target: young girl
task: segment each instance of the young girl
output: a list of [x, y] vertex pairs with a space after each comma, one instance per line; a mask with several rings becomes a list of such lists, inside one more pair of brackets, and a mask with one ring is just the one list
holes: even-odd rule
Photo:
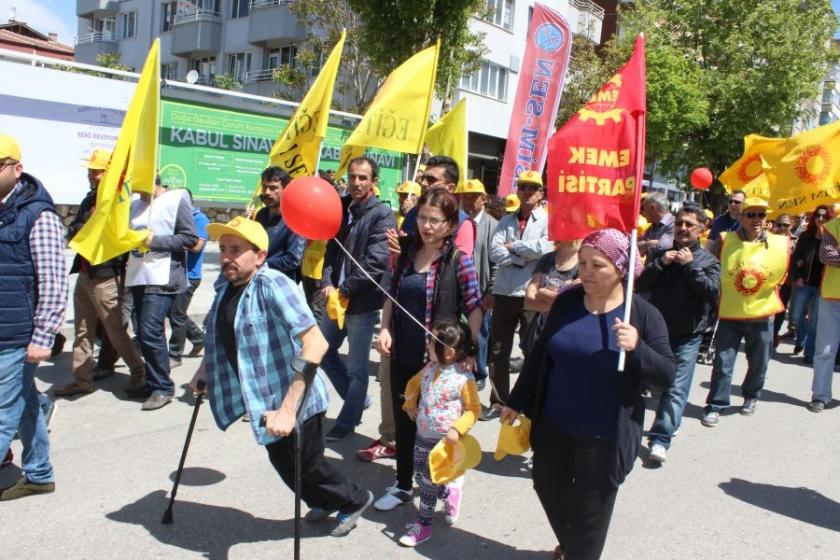
[[416, 422], [417, 432], [414, 450], [415, 479], [420, 489], [420, 499], [417, 521], [399, 541], [401, 545], [413, 547], [431, 538], [431, 526], [438, 498], [445, 500], [446, 523], [452, 525], [458, 519], [461, 499], [463, 476], [445, 486], [433, 483], [430, 476], [428, 458], [430, 452], [443, 436], [454, 444], [475, 424], [481, 409], [477, 387], [470, 369], [464, 366], [463, 362], [474, 355], [474, 346], [467, 326], [453, 321], [442, 321], [435, 323], [432, 331], [438, 340], [432, 339], [428, 346], [429, 362], [422, 370], [409, 380], [405, 390], [405, 403], [402, 409]]

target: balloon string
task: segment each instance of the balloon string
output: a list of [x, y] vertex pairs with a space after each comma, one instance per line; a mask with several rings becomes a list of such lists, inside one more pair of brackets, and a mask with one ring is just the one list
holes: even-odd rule
[[443, 345], [449, 347], [437, 337], [422, 323], [408, 311], [377, 282], [373, 278], [343, 245], [336, 237], [334, 241], [344, 252], [349, 258], [362, 272], [388, 299], [401, 310], [433, 339]]

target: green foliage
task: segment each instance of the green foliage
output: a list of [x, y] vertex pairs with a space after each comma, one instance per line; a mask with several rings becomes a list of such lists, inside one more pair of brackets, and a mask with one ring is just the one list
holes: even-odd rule
[[648, 45], [648, 143], [650, 155], [670, 174], [700, 165], [708, 166], [717, 175], [742, 154], [744, 136], [750, 133], [769, 135], [787, 135], [803, 101], [816, 95], [819, 82], [838, 59], [830, 44], [838, 23], [828, 0], [763, 0], [757, 3], [738, 0], [645, 0], [622, 12], [623, 48], [617, 45], [613, 52], [627, 51], [636, 34], [645, 31]]
[[486, 13], [486, 0], [350, 0], [351, 7], [361, 16], [363, 23], [363, 32], [360, 37], [361, 50], [370, 58], [374, 70], [381, 76], [385, 76], [411, 56], [426, 47], [433, 45], [439, 37], [441, 44], [436, 83], [438, 96], [448, 105], [462, 75], [471, 73], [478, 69], [487, 50], [483, 43], [484, 33], [473, 33], [468, 26], [469, 19], [476, 14]]
[[96, 59], [98, 65], [106, 68], [125, 71], [129, 70], [128, 66], [120, 62], [121, 56], [120, 52], [106, 52], [97, 54]]
[[570, 57], [567, 69], [566, 79], [556, 119], [556, 123], [558, 127], [565, 123], [584, 105], [588, 102], [591, 96], [603, 86], [610, 76], [605, 64], [596, 52], [594, 43], [584, 36], [580, 35], [574, 35]]
[[242, 85], [233, 74], [227, 73], [220, 74], [216, 74], [213, 78], [213, 86], [217, 88], [226, 90], [241, 89]]
[[280, 90], [275, 91], [274, 96], [289, 99], [302, 100], [320, 69], [322, 60], [319, 52], [314, 51], [311, 44], [298, 51], [292, 64], [284, 64], [275, 70], [272, 77], [274, 81], [282, 86]]

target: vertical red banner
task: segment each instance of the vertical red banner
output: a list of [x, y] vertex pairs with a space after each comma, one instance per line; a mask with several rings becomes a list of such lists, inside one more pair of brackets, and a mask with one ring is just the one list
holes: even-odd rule
[[554, 123], [560, 101], [572, 44], [572, 35], [569, 25], [559, 13], [537, 2], [534, 7], [527, 35], [525, 52], [512, 111], [501, 173], [496, 195], [502, 197], [514, 191], [516, 179], [521, 172], [532, 170], [542, 173], [547, 154], [546, 145], [549, 135], [554, 129]]
[[638, 36], [631, 59], [590, 100], [587, 104], [554, 134], [548, 144], [547, 189], [549, 209], [549, 240], [569, 240], [582, 238], [592, 231], [605, 228], [614, 228], [629, 232], [636, 227], [645, 160], [646, 90], [644, 36]]

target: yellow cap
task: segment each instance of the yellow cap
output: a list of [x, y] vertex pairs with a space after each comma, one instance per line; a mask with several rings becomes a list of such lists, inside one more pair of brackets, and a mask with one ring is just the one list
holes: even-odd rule
[[517, 184], [535, 184], [541, 187], [543, 186], [542, 177], [540, 173], [536, 171], [529, 170], [521, 173], [517, 180]]
[[514, 455], [521, 455], [527, 451], [530, 447], [530, 439], [531, 421], [523, 415], [519, 415], [519, 423], [515, 426], [508, 422], [503, 423], [499, 433], [499, 437], [496, 450], [494, 454], [494, 459], [499, 462], [509, 454]]
[[213, 240], [218, 240], [221, 236], [228, 235], [232, 235], [245, 240], [253, 244], [260, 250], [266, 251], [269, 243], [268, 234], [262, 225], [255, 221], [240, 216], [235, 218], [224, 224], [214, 223], [207, 226], [208, 233]]
[[419, 196], [421, 193], [421, 188], [419, 184], [413, 181], [405, 181], [396, 188], [396, 194], [404, 194], [415, 195]]
[[379, 190], [378, 186], [374, 185], [372, 191], [373, 189], [374, 194], [376, 197], [380, 197], [381, 193], [380, 188]]
[[85, 162], [87, 169], [94, 170], [106, 170], [111, 158], [111, 151], [101, 148], [96, 148], [91, 152], [90, 156]]
[[15, 139], [8, 135], [0, 134], [0, 159], [10, 159], [19, 162], [21, 161], [21, 153], [19, 145]]
[[484, 186], [479, 179], [468, 179], [454, 192], [457, 194], [487, 194]]
[[704, 209], [704, 213], [708, 219], [712, 220], [713, 218], [714, 220], [714, 215], [712, 211], [708, 209]]
[[445, 484], [463, 475], [466, 470], [473, 468], [480, 463], [482, 454], [478, 441], [470, 435], [463, 435], [457, 443], [452, 444], [444, 437], [431, 451], [428, 458], [430, 475], [434, 484]]
[[767, 200], [757, 197], [748, 197], [744, 202], [742, 206], [742, 210], [749, 208], [762, 208], [766, 209], [770, 206]]
[[517, 194], [511, 193], [505, 197], [505, 212], [511, 213], [517, 211], [520, 207], [521, 203], [519, 198]]

